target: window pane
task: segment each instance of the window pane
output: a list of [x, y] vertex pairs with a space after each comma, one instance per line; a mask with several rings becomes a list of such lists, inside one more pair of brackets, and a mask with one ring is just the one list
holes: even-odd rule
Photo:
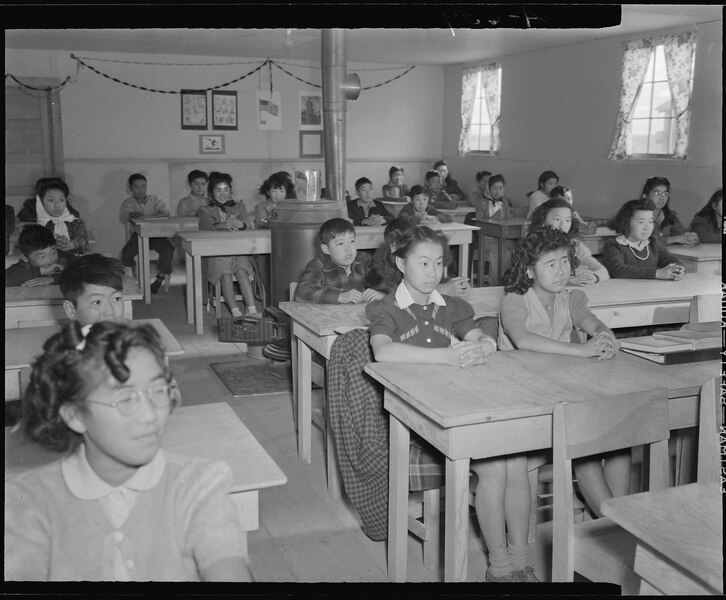
[[479, 143], [480, 127], [477, 125], [472, 125], [469, 134], [469, 146], [471, 150], [480, 150], [479, 146], [480, 142]]
[[656, 47], [655, 54], [655, 62], [654, 81], [667, 81], [667, 74], [664, 50], [664, 47], [661, 45]]
[[662, 118], [672, 116], [671, 95], [669, 87], [667, 83], [655, 83], [653, 86], [653, 92], [654, 96], [653, 101], [653, 112], [652, 116]]
[[472, 125], [480, 123], [481, 107], [481, 99], [478, 95], [474, 101], [472, 117]]
[[649, 120], [645, 119], [633, 120], [631, 127], [631, 142], [632, 146], [631, 151], [632, 154], [648, 154], [648, 140]]
[[651, 100], [652, 84], [644, 84], [641, 89], [633, 114], [633, 118], [648, 118], [650, 115], [650, 104]]
[[491, 147], [490, 134], [490, 126], [482, 127], [481, 135], [480, 150], [485, 151], [489, 151]]
[[667, 154], [669, 155], [673, 153], [673, 149], [670, 145], [671, 133], [671, 129], [673, 126], [673, 119], [653, 119], [651, 123], [650, 146], [649, 153], [654, 154]]

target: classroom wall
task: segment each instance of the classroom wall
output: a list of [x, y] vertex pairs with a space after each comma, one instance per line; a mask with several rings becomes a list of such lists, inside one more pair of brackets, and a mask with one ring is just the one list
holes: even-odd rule
[[[256, 191], [268, 175], [279, 170], [318, 169], [324, 173], [324, 159], [299, 160], [299, 92], [320, 91], [272, 67], [272, 88], [281, 93], [282, 131], [261, 131], [256, 128], [256, 89], [270, 90], [270, 76], [267, 68], [223, 89], [238, 92], [238, 131], [207, 131], [225, 134], [226, 153], [223, 157], [199, 154], [199, 134], [204, 131], [180, 129], [180, 95], [154, 93], [122, 85], [82, 67], [76, 78], [76, 63], [66, 51], [6, 50], [6, 72], [19, 77], [55, 77], [62, 81], [70, 74], [76, 79], [63, 88], [60, 95], [66, 177], [76, 204], [97, 239], [97, 251], [118, 253], [125, 240], [124, 228], [118, 219], [118, 207], [127, 194], [126, 181], [131, 172], [143, 172], [148, 178], [149, 192], [163, 197], [175, 212], [178, 199], [188, 194], [186, 175], [192, 169], [227, 171], [233, 176], [236, 197], [244, 200], [249, 211], [259, 199]], [[370, 90], [362, 90], [358, 101], [347, 103], [347, 152], [346, 187], [355, 198], [354, 181], [363, 175], [371, 179], [376, 190], [387, 182], [390, 164], [404, 165], [409, 183], [418, 181], [441, 152], [443, 124], [443, 68], [419, 66], [396, 81]], [[144, 87], [166, 90], [202, 89], [235, 79], [259, 65], [263, 60], [245, 58], [147, 55], [87, 52], [79, 56], [140, 62], [193, 63], [250, 62], [242, 65], [212, 67], [124, 64], [112, 62], [88, 61], [90, 65], [115, 78]], [[360, 73], [363, 88], [388, 80], [404, 70], [390, 70], [391, 65], [350, 64], [347, 70]], [[321, 83], [321, 70], [303, 61], [281, 61], [299, 66], [285, 68], [311, 83]], [[424, 97], [426, 102], [406, 102], [406, 98]]]
[[[666, 176], [671, 182], [671, 204], [686, 226], [722, 181], [722, 21], [696, 25], [697, 43], [688, 156], [685, 161], [671, 159], [610, 161], [607, 157], [613, 142], [618, 108], [624, 40], [647, 35], [615, 38], [501, 57], [502, 72], [501, 147], [499, 155], [458, 156], [458, 142], [460, 129], [461, 71], [470, 64], [445, 67], [444, 79], [443, 155], [460, 187], [467, 192], [475, 186], [475, 173], [481, 169], [503, 174], [507, 181], [507, 195], [517, 206], [526, 206], [525, 193], [537, 188], [537, 178], [543, 170], [553, 170], [559, 174], [561, 183], [572, 188], [576, 208], [583, 215], [605, 217], [612, 216], [624, 201], [639, 197], [645, 179], [652, 176]], [[648, 32], [647, 37], [678, 31]]]

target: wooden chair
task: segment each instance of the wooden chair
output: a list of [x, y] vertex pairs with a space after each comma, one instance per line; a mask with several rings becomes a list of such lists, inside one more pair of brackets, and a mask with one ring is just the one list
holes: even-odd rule
[[557, 404], [553, 414], [553, 454], [554, 516], [551, 533], [552, 543], [552, 582], [573, 581], [574, 570], [593, 581], [606, 581], [621, 584], [623, 595], [638, 594], [639, 578], [633, 571], [636, 539], [606, 518], [602, 518], [575, 524], [573, 518], [572, 460], [605, 452], [648, 444], [650, 449], [650, 490], [661, 489], [667, 487], [669, 422], [667, 389], [657, 389], [647, 392], [619, 396], [591, 402]]
[[701, 387], [699, 417], [697, 482], [702, 483], [715, 481], [720, 483], [721, 475], [720, 434], [719, 427], [722, 422], [722, 409], [718, 400], [719, 396], [719, 381], [716, 377], [708, 380]]

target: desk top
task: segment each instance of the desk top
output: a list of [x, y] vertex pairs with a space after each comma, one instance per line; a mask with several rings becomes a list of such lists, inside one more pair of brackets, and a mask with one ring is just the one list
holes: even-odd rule
[[697, 483], [609, 499], [602, 503], [603, 514], [654, 549], [720, 592], [723, 588], [722, 529], [723, 522], [721, 494], [717, 482], [705, 484]]
[[[601, 307], [672, 301], [687, 300], [699, 295], [720, 293], [720, 280], [717, 276], [695, 273], [687, 273], [682, 281], [617, 279], [611, 279], [592, 286], [580, 288], [587, 294], [590, 307], [596, 309]], [[334, 335], [336, 329], [343, 327], [367, 327], [369, 322], [365, 315], [365, 304], [332, 305], [295, 302], [281, 302], [279, 306], [284, 312], [319, 336]], [[498, 316], [500, 302], [504, 294], [504, 286], [472, 288], [467, 299], [474, 309], [476, 319], [487, 316]]]
[[[232, 493], [282, 485], [288, 480], [285, 475], [226, 402], [179, 407], [171, 414], [162, 446], [167, 450], [188, 456], [225, 460], [233, 472]], [[11, 432], [11, 428], [5, 427], [5, 481], [31, 468], [44, 465], [60, 456], [45, 450], [33, 442], [24, 438], [21, 431]]]
[[[61, 304], [63, 300], [59, 285], [47, 285], [43, 286], [14, 286], [5, 288], [5, 292], [6, 296], [5, 301], [6, 306], [22, 306], [56, 304]], [[143, 296], [137, 282], [132, 278], [124, 275], [123, 282], [123, 289], [124, 301], [141, 300]]]
[[[40, 354], [45, 341], [60, 330], [60, 322], [58, 326], [33, 327], [10, 329], [5, 329], [5, 369], [19, 369], [31, 366], [36, 356]], [[152, 325], [160, 335], [163, 348], [166, 356], [174, 356], [183, 355], [185, 351], [178, 341], [159, 318], [153, 319], [141, 319], [130, 321], [136, 325], [147, 323]]]
[[709, 361], [676, 365], [661, 365], [621, 352], [610, 360], [600, 361], [595, 358], [577, 358], [520, 350], [495, 352], [486, 364], [464, 369], [447, 365], [376, 363], [366, 364], [365, 371], [398, 395], [409, 405], [442, 427], [449, 427], [549, 414], [558, 402], [578, 402], [660, 388], [668, 388], [670, 398], [697, 395], [703, 382], [710, 377], [718, 376], [719, 361]]
[[177, 231], [198, 231], [199, 227], [199, 221], [197, 217], [193, 216], [170, 216], [168, 217], [156, 217], [134, 218], [129, 220], [134, 224], [134, 231], [143, 237], [156, 237], [156, 234], [161, 234], [168, 235]]
[[688, 246], [672, 245], [668, 247], [668, 251], [673, 255], [677, 257], [682, 257], [696, 262], [707, 261], [722, 261], [722, 245], [715, 243], [705, 243], [694, 246]]

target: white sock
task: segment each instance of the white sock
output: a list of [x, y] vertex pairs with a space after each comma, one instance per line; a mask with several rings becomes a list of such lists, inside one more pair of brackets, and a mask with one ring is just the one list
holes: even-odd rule
[[243, 316], [241, 311], [238, 306], [237, 308], [236, 306], [232, 308], [231, 313], [233, 317], [241, 317]]
[[256, 306], [252, 305], [253, 306], [248, 306], [246, 309], [246, 314], [254, 314], [258, 312], [256, 308]]

